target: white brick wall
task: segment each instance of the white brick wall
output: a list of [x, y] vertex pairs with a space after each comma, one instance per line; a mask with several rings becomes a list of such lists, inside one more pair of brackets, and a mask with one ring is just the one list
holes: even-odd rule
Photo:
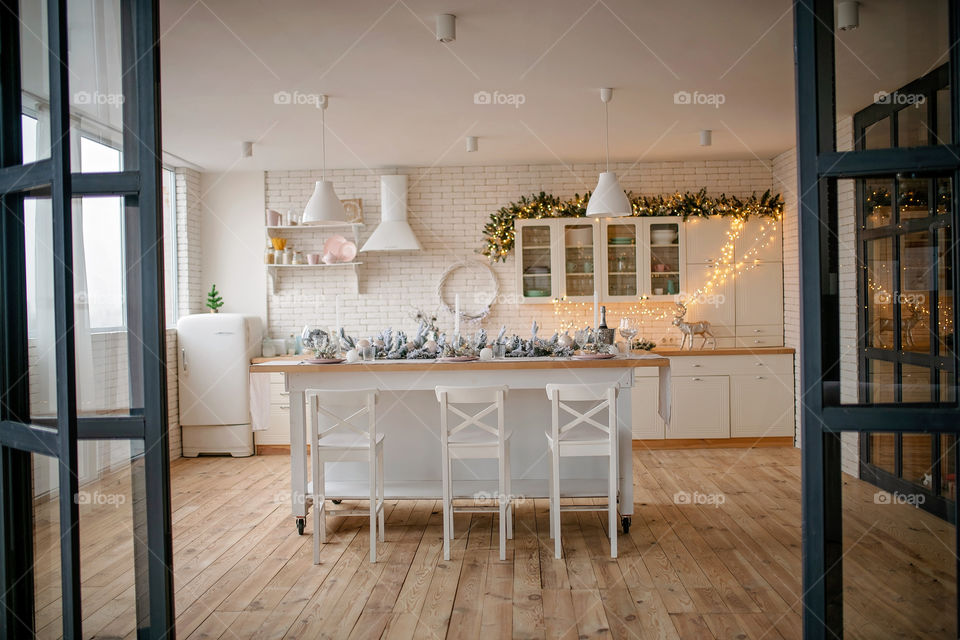
[[[839, 289], [841, 298], [840, 330], [841, 334], [841, 398], [843, 402], [857, 402], [857, 372], [856, 259], [854, 185], [852, 179], [838, 182]], [[783, 194], [785, 202], [783, 226], [784, 284], [784, 345], [800, 349], [800, 334], [799, 227], [796, 149], [790, 149], [773, 159], [774, 188]], [[842, 437], [842, 468], [845, 473], [858, 477], [859, 441], [857, 433], [845, 433]], [[852, 117], [839, 119], [837, 126], [837, 150], [851, 150], [853, 140]], [[796, 425], [800, 425], [800, 409], [802, 405], [799, 358], [795, 362], [797, 410]], [[800, 428], [796, 432], [796, 445], [800, 446]]]
[[[411, 309], [435, 310], [439, 303], [436, 293], [438, 277], [451, 263], [466, 258], [486, 260], [479, 252], [483, 244], [482, 228], [492, 212], [523, 195], [541, 191], [568, 198], [594, 188], [601, 165], [587, 164], [568, 167], [558, 165], [416, 168], [401, 170], [410, 175], [408, 204], [410, 223], [425, 249], [420, 253], [360, 253], [359, 294], [355, 293], [352, 274], [345, 269], [315, 270], [289, 270], [278, 276], [276, 290], [268, 295], [268, 332], [277, 337], [299, 332], [306, 322], [333, 326], [335, 296], [340, 293], [343, 323], [353, 335], [369, 334], [392, 325], [409, 330], [415, 328]], [[613, 166], [625, 188], [641, 194], [655, 195], [706, 188], [709, 193], [748, 196], [775, 187], [768, 162], [738, 160], [734, 161], [682, 161]], [[511, 253], [506, 262], [494, 265], [500, 288], [500, 300], [483, 326], [492, 333], [505, 323], [510, 331], [526, 335], [534, 318], [545, 328], [541, 332], [549, 335], [559, 324], [551, 305], [516, 305], [515, 258]], [[341, 199], [362, 197], [365, 223], [359, 242], [365, 241], [380, 220], [379, 172], [362, 170], [327, 171]], [[317, 171], [270, 171], [266, 173], [266, 208], [302, 211], [321, 173]], [[295, 249], [319, 251], [331, 231], [320, 230], [288, 234]], [[647, 336], [660, 341], [669, 329], [667, 319], [654, 326], [645, 326]], [[461, 290], [461, 303], [465, 314], [477, 310], [473, 296]], [[617, 321], [626, 304], [610, 304], [608, 323]], [[576, 315], [582, 324], [592, 323], [592, 310], [584, 306]], [[442, 315], [439, 320], [440, 328], [452, 328], [452, 316]], [[449, 287], [448, 303], [456, 291]]]
[[204, 308], [204, 295], [202, 277], [201, 212], [200, 173], [188, 168], [176, 168], [177, 216], [178, 306], [180, 316], [202, 312]]
[[796, 446], [800, 447], [800, 411], [802, 404], [799, 349], [800, 345], [800, 310], [799, 227], [797, 153], [795, 147], [775, 157], [772, 162], [774, 190], [782, 194], [785, 206], [782, 224], [784, 319], [784, 344], [797, 350], [797, 355], [794, 360], [795, 396], [796, 400]]

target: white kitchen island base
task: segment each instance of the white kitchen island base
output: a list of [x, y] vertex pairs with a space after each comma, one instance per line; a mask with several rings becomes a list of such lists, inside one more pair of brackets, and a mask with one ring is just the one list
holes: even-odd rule
[[[312, 489], [308, 483], [304, 391], [312, 388], [337, 389], [378, 388], [377, 430], [385, 435], [384, 464], [386, 499], [439, 499], [441, 495], [441, 469], [439, 407], [434, 390], [437, 385], [466, 386], [509, 386], [505, 412], [507, 428], [512, 432], [511, 469], [515, 498], [547, 498], [548, 461], [545, 435], [550, 423], [550, 405], [544, 389], [547, 384], [618, 384], [625, 390], [618, 395], [619, 453], [619, 511], [626, 529], [633, 513], [631, 395], [634, 367], [660, 367], [662, 387], [669, 387], [669, 359], [657, 356], [641, 356], [589, 361], [549, 358], [516, 359], [462, 363], [441, 363], [430, 361], [382, 361], [358, 364], [310, 365], [287, 360], [274, 360], [252, 364], [250, 373], [284, 373], [290, 402], [291, 506], [299, 532], [303, 531]], [[562, 466], [561, 491], [565, 497], [605, 497], [607, 465], [602, 458], [564, 459]], [[496, 461], [458, 461], [453, 468], [455, 496], [468, 498], [482, 498], [496, 496]], [[358, 463], [327, 464], [327, 498], [364, 499], [369, 497], [366, 466]], [[669, 397], [669, 393], [660, 393], [661, 399]]]

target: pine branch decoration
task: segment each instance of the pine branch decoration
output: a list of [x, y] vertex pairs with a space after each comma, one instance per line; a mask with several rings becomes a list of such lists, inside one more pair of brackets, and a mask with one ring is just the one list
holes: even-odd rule
[[[782, 216], [784, 202], [780, 194], [774, 194], [768, 189], [758, 198], [755, 193], [745, 199], [727, 195], [709, 196], [704, 188], [696, 192], [676, 193], [668, 197], [660, 196], [646, 197], [627, 192], [634, 217], [665, 216], [692, 217], [720, 216], [748, 218], [752, 216], [777, 219]], [[584, 217], [591, 193], [577, 194], [570, 200], [564, 200], [542, 191], [529, 197], [525, 196], [491, 214], [490, 220], [484, 227], [485, 245], [481, 252], [492, 261], [504, 261], [515, 244], [515, 231], [514, 222], [519, 219], [568, 218]]]

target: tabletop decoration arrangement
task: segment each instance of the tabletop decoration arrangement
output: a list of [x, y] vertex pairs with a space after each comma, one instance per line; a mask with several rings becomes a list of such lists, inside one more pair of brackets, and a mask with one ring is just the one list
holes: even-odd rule
[[[563, 333], [556, 332], [548, 339], [538, 337], [540, 326], [534, 320], [528, 340], [515, 334], [508, 337], [506, 326], [502, 326], [496, 338], [490, 340], [484, 328], [469, 336], [457, 335], [450, 337], [445, 333], [438, 333], [434, 324], [422, 319], [416, 332], [411, 338], [402, 330], [386, 329], [369, 338], [357, 339], [346, 334], [343, 328], [330, 332], [305, 326], [301, 335], [304, 353], [326, 362], [345, 357], [348, 362], [359, 362], [358, 351], [372, 347], [375, 360], [416, 360], [441, 359], [462, 361], [479, 359], [490, 360], [497, 351], [504, 358], [533, 358], [550, 357], [557, 358], [611, 356], [618, 354], [617, 347], [599, 342], [597, 331], [589, 327], [580, 328], [571, 335], [567, 330]], [[630, 345], [633, 350], [650, 350], [655, 344], [639, 338]]]

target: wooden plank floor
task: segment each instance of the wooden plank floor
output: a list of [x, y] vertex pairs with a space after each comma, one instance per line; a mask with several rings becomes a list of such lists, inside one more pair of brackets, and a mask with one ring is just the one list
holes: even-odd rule
[[[378, 547], [378, 564], [369, 564], [366, 519], [330, 518], [321, 565], [312, 565], [311, 535], [298, 536], [288, 511], [288, 457], [276, 455], [244, 459], [206, 458], [174, 461], [172, 471], [177, 637], [182, 639], [315, 638], [691, 638], [800, 639], [800, 451], [790, 448], [634, 451], [636, 498], [634, 521], [629, 535], [620, 534], [620, 558], [609, 559], [603, 513], [563, 513], [564, 560], [554, 560], [546, 500], [525, 501], [517, 509], [516, 539], [509, 544], [506, 563], [498, 560], [496, 519], [492, 514], [458, 514], [451, 562], [442, 561], [440, 504], [436, 501], [391, 502], [386, 505], [387, 541]], [[907, 505], [875, 504], [875, 488], [844, 475], [845, 583], [845, 636], [851, 638], [956, 638], [952, 612], [956, 604], [952, 526]], [[130, 502], [120, 503], [80, 505], [85, 638], [135, 638]], [[59, 638], [59, 556], [55, 501], [37, 504], [37, 617], [41, 638]], [[122, 494], [130, 478], [117, 472], [86, 491], [103, 496]]]

